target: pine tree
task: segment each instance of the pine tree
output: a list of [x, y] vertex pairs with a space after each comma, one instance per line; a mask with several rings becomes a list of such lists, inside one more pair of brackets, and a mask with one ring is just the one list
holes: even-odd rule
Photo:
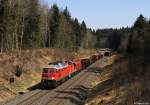
[[73, 19], [70, 14], [67, 7], [63, 10], [61, 12], [56, 4], [54, 4], [49, 10], [48, 7], [43, 8], [40, 4], [38, 0], [0, 0], [0, 45], [1, 51], [12, 51], [20, 49], [36, 48], [43, 47], [53, 47], [66, 48], [72, 50], [76, 50], [81, 46], [82, 46], [81, 42], [85, 43], [84, 42], [84, 40], [87, 36], [87, 30], [86, 25], [84, 21], [80, 24], [77, 19]]
[[144, 33], [147, 22], [145, 17], [142, 16], [144, 15], [140, 15], [137, 19], [136, 22], [135, 22], [133, 27], [132, 28], [132, 33], [131, 31], [132, 37], [132, 46], [131, 44], [132, 48], [132, 51], [135, 51], [133, 53], [137, 55], [140, 55], [145, 52], [142, 51], [144, 51], [142, 46], [143, 46], [145, 38], [143, 37], [145, 37]]
[[119, 34], [117, 30], [115, 30], [111, 36], [110, 36], [108, 40], [109, 40], [109, 48], [113, 50], [113, 51], [117, 51], [120, 45], [121, 41], [121, 39]]
[[58, 7], [55, 3], [51, 8], [49, 12], [49, 16], [50, 14], [49, 19], [49, 32], [47, 36], [47, 40], [46, 45], [48, 47], [54, 47], [56, 43], [55, 41], [56, 41], [57, 36], [56, 32], [57, 34], [59, 24], [60, 12]]
[[2, 53], [4, 50], [4, 22], [3, 24], [4, 20], [4, 7], [5, 3], [4, 5], [5, 1], [6, 0], [0, 0], [0, 49]]
[[71, 20], [67, 20], [67, 17], [62, 13], [60, 17], [60, 22], [57, 34], [56, 45], [56, 47], [61, 48], [65, 48], [71, 50], [75, 50], [76, 49], [75, 46], [76, 48], [75, 44], [76, 42], [75, 39], [76, 41], [75, 34], [73, 28], [73, 26], [70, 21]]
[[80, 30], [81, 28], [81, 48], [85, 48], [86, 46], [86, 40], [85, 42], [87, 35], [86, 37], [87, 33], [87, 29], [86, 25], [84, 21], [82, 21], [81, 26]]
[[81, 34], [80, 25], [77, 18], [76, 17], [73, 23], [73, 27], [76, 39], [75, 38], [76, 44], [75, 42], [76, 48], [77, 49], [80, 47], [81, 43]]
[[24, 46], [26, 48], [32, 48], [32, 47], [36, 48], [40, 47], [41, 40], [40, 33], [40, 25], [39, 27], [40, 19], [40, 15], [38, 10], [39, 6], [38, 0], [30, 0], [28, 5], [28, 11], [27, 9], [28, 14], [26, 15], [25, 20], [26, 25], [25, 26], [25, 31], [24, 35], [25, 34], [23, 38]]
[[68, 21], [72, 20], [71, 19], [71, 16], [68, 10], [68, 9], [67, 5], [66, 7], [63, 12], [63, 13]]
[[133, 28], [137, 28], [135, 29], [139, 30], [143, 28], [145, 27], [143, 26], [145, 26], [147, 22], [145, 17], [141, 14], [140, 15], [135, 22]]
[[126, 52], [129, 54], [131, 54], [133, 49], [132, 48], [132, 44], [133, 38], [132, 34], [130, 34], [128, 39], [128, 43]]
[[65, 28], [66, 24], [65, 26], [66, 22], [66, 20], [64, 15], [62, 13], [60, 16], [60, 22], [57, 33], [56, 32], [57, 35], [56, 40], [55, 47], [60, 48], [65, 48], [65, 42], [66, 30], [65, 32], [66, 26]]
[[65, 45], [67, 49], [74, 50], [76, 49], [76, 33], [74, 32], [73, 23], [73, 19], [72, 21], [71, 16], [69, 12], [67, 7], [66, 7], [63, 12], [64, 17], [65, 15], [66, 22], [66, 26], [64, 27], [68, 28], [66, 30], [66, 38], [64, 39], [66, 39], [65, 43], [67, 44]]

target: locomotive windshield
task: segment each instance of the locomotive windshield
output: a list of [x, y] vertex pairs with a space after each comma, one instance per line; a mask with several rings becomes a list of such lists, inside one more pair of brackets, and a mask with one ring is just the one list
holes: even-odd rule
[[43, 73], [48, 73], [48, 69], [46, 68], [44, 68], [43, 71]]
[[55, 73], [56, 70], [51, 68], [44, 68], [43, 71], [43, 73], [48, 73], [48, 72], [52, 74]]
[[54, 69], [49, 69], [49, 71], [51, 74], [55, 73], [56, 70]]

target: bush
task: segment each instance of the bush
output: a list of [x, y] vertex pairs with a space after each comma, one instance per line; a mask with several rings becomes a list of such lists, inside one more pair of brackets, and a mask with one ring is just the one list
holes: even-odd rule
[[35, 70], [38, 74], [39, 72], [40, 74], [41, 70], [40, 66], [36, 66]]
[[10, 77], [9, 79], [9, 83], [14, 83], [15, 80], [14, 77]]
[[17, 65], [16, 67], [15, 74], [18, 78], [19, 77], [22, 75], [22, 68], [21, 67]]

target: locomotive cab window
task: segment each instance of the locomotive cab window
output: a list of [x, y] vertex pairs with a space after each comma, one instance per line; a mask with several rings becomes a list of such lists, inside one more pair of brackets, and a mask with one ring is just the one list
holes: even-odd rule
[[51, 73], [52, 74], [56, 72], [56, 70], [54, 69], [44, 68], [43, 71], [43, 73]]
[[48, 73], [48, 69], [46, 68], [44, 68], [43, 71], [43, 73]]
[[57, 71], [55, 69], [49, 69], [49, 73], [53, 74]]

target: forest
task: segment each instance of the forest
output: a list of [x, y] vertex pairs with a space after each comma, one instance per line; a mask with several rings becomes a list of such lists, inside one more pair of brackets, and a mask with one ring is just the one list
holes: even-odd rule
[[126, 53], [135, 53], [141, 55], [148, 56], [150, 49], [150, 34], [149, 36], [150, 30], [150, 20], [145, 18], [142, 14], [138, 17], [133, 26], [129, 27], [123, 27], [119, 29], [93, 29], [87, 27], [85, 22], [83, 21], [80, 23], [77, 18], [72, 18], [70, 13], [67, 7], [65, 9], [61, 9], [55, 4], [49, 8], [48, 6], [41, 4], [41, 2], [37, 0], [0, 0], [0, 46], [1, 52], [4, 52], [25, 49], [50, 48], [60, 48], [67, 49], [72, 51], [76, 51], [80, 49], [97, 48], [109, 48], [114, 51]]
[[[43, 5], [37, 0], [23, 0], [25, 1], [19, 0], [1, 0], [0, 3], [0, 44], [1, 52], [11, 51], [24, 49], [41, 48], [63, 48], [71, 50], [76, 51], [82, 48], [100, 48], [111, 47], [113, 46], [109, 46], [114, 39], [110, 37], [115, 37], [119, 38], [114, 40], [120, 40], [120, 35], [118, 34], [127, 33], [128, 35], [128, 29], [126, 28], [117, 30], [111, 29], [95, 30], [87, 27], [85, 22], [83, 21], [80, 23], [77, 18], [72, 18], [70, 13], [67, 7], [65, 9], [61, 9], [55, 4], [50, 8], [47, 6]], [[119, 44], [119, 42], [116, 43]], [[115, 47], [117, 47], [116, 44]], [[113, 49], [116, 50], [116, 48]], [[126, 35], [121, 35], [124, 36]]]
[[[67, 7], [63, 10], [61, 9], [55, 4], [50, 8], [44, 5], [41, 5], [40, 1], [36, 0], [1, 0], [0, 3], [0, 44], [1, 52], [19, 50], [23, 49], [42, 48], [64, 48], [72, 50], [78, 50], [80, 46], [84, 48], [91, 47], [93, 46], [88, 44], [90, 44], [91, 38], [92, 36], [93, 38], [92, 32], [91, 30], [87, 28], [85, 22], [79, 23], [77, 18], [73, 19], [70, 14]], [[91, 37], [87, 39], [87, 36]]]

